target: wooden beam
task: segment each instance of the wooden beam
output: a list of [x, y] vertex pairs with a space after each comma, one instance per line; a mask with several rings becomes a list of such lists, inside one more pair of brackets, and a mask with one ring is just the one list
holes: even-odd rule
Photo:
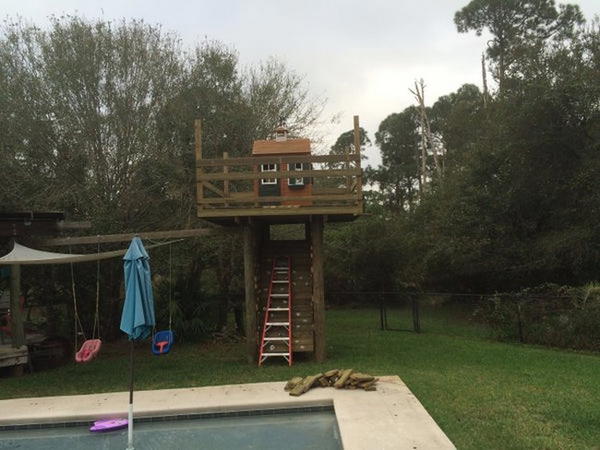
[[[295, 156], [269, 156], [243, 157], [223, 159], [217, 159], [219, 158], [197, 160], [196, 166], [200, 168], [207, 167], [233, 166], [246, 165], [256, 165], [268, 163], [284, 164], [296, 162], [301, 163], [325, 163], [346, 162], [346, 155], [297, 155]], [[349, 156], [351, 161], [358, 161], [356, 153]]]
[[21, 266], [17, 264], [10, 266], [10, 305], [11, 321], [12, 345], [14, 348], [18, 348], [26, 344], [23, 321], [20, 302], [21, 290]]
[[230, 203], [234, 204], [239, 203], [264, 203], [290, 201], [316, 201], [356, 201], [358, 198], [356, 194], [334, 194], [330, 195], [321, 195], [299, 196], [290, 197], [284, 196], [270, 196], [258, 197], [254, 195], [248, 197], [212, 198], [207, 197], [201, 200], [199, 203], [204, 204], [225, 204]]
[[342, 195], [347, 194], [345, 189], [344, 188], [336, 187], [314, 187], [312, 191], [313, 196], [314, 195], [338, 195], [336, 194]]
[[159, 239], [184, 238], [200, 236], [204, 236], [210, 234], [214, 231], [212, 228], [200, 228], [198, 229], [172, 230], [164, 231], [129, 233], [90, 236], [86, 236], [59, 238], [53, 238], [40, 241], [39, 244], [45, 246], [60, 246], [120, 242], [128, 241], [137, 236], [143, 239]]
[[[344, 163], [344, 169], [349, 169], [350, 167], [350, 149], [348, 146], [345, 151], [346, 160]], [[351, 176], [347, 176], [349, 177], [346, 177], [346, 188], [347, 192], [351, 192], [351, 187], [353, 179]]]
[[92, 227], [92, 223], [89, 221], [59, 221], [57, 224], [57, 228], [60, 230], [74, 230], [89, 229]]
[[[202, 134], [201, 119], [196, 119], [194, 123], [194, 132], [195, 152], [195, 156], [196, 164], [202, 160]], [[202, 183], [197, 183], [196, 193], [198, 201], [204, 197], [204, 187]], [[201, 167], [197, 169], [197, 177], [203, 175], [203, 170]], [[201, 209], [202, 205], [197, 208]], [[199, 178], [196, 180], [199, 181]]]
[[363, 208], [362, 180], [362, 169], [360, 168], [361, 156], [361, 144], [360, 133], [359, 116], [355, 115], [353, 119], [354, 123], [354, 144], [356, 156], [358, 159], [359, 169], [359, 173], [357, 176], [357, 191], [359, 198], [359, 207]]
[[[226, 196], [224, 191], [222, 191], [212, 184], [204, 180], [201, 184], [208, 189], [221, 197], [225, 197]], [[198, 198], [198, 204], [204, 204], [203, 200], [208, 199], [209, 199], [209, 197], [206, 197], [202, 198]]]
[[[224, 193], [224, 197], [229, 197], [230, 193], [230, 189], [229, 180], [225, 180], [224, 183], [224, 187], [223, 191]], [[223, 173], [226, 174], [229, 172], [229, 166], [225, 165], [223, 167]], [[228, 152], [224, 152], [223, 155], [223, 159], [226, 160], [228, 159]]]
[[[351, 176], [357, 176], [361, 175], [361, 168], [352, 168], [350, 169], [316, 170], [288, 171], [280, 171], [268, 172], [268, 178], [289, 178], [293, 177], [331, 178]], [[226, 174], [222, 173], [216, 173], [198, 174], [198, 182], [203, 181], [226, 180], [251, 180], [265, 178], [265, 173], [261, 172], [235, 172]]]
[[257, 208], [206, 208], [198, 212], [198, 217], [224, 217], [273, 216], [291, 216], [314, 215], [359, 215], [363, 212], [361, 208], [354, 206], [324, 206], [318, 207], [300, 206], [296, 207], [280, 206]]
[[257, 251], [256, 232], [255, 227], [248, 223], [243, 226], [243, 244], [244, 266], [245, 302], [245, 325], [247, 352], [247, 359], [249, 363], [255, 363], [257, 359], [258, 342], [257, 313], [258, 309], [256, 287]]
[[310, 231], [312, 252], [312, 262], [313, 292], [312, 296], [314, 324], [314, 352], [316, 361], [320, 363], [324, 361], [326, 357], [325, 328], [325, 312], [324, 289], [323, 234], [324, 225], [322, 216], [313, 216], [310, 223], [311, 227]]

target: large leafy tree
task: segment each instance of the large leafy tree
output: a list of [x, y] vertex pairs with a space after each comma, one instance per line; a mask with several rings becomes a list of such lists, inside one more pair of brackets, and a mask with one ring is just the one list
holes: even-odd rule
[[[336, 141], [332, 146], [330, 150], [330, 154], [341, 155], [348, 153], [355, 153], [354, 142], [354, 130], [349, 130], [339, 135]], [[372, 143], [366, 131], [361, 127], [359, 129], [359, 141], [361, 148]], [[362, 159], [366, 158], [363, 153]]]
[[[441, 113], [440, 129], [460, 158], [449, 173], [443, 187], [439, 189], [420, 206], [415, 222], [416, 231], [425, 238], [426, 279], [433, 283], [464, 289], [507, 289], [551, 280], [562, 283], [580, 283], [596, 278], [598, 249], [597, 224], [594, 220], [598, 171], [599, 114], [598, 27], [593, 25], [589, 30], [575, 34], [568, 40], [559, 43], [551, 40], [544, 41], [534, 61], [524, 56], [514, 62], [524, 76], [511, 78], [511, 85], [483, 108], [474, 92], [457, 103], [443, 98], [433, 107]], [[450, 125], [446, 118], [454, 116], [458, 127]]]
[[432, 131], [442, 141], [445, 152], [444, 163], [446, 169], [452, 170], [460, 166], [460, 158], [473, 147], [478, 141], [485, 116], [482, 112], [484, 103], [482, 94], [477, 86], [470, 84], [464, 84], [456, 92], [440, 97], [432, 106], [429, 115]]
[[382, 163], [378, 168], [367, 170], [369, 180], [378, 186], [378, 191], [385, 205], [392, 210], [397, 212], [409, 209], [414, 205], [417, 199], [419, 179], [419, 136], [417, 126], [418, 111], [413, 107], [409, 107], [402, 112], [390, 114], [387, 118], [382, 121], [375, 135], [376, 142], [381, 151]]
[[[274, 127], [281, 116], [287, 117], [291, 127], [299, 132], [310, 129], [320, 114], [323, 102], [311, 96], [301, 77], [274, 59], [243, 70], [234, 50], [216, 42], [204, 42], [189, 52], [183, 51], [178, 36], [141, 21], [92, 22], [76, 17], [52, 18], [49, 29], [44, 30], [20, 21], [6, 24], [0, 36], [0, 170], [6, 175], [0, 187], [0, 205], [5, 209], [48, 209], [65, 211], [71, 218], [92, 221], [95, 233], [194, 226], [195, 222], [193, 128], [194, 119], [203, 118], [205, 155], [216, 158], [227, 150], [232, 156], [248, 154], [253, 139], [265, 137]], [[192, 255], [177, 255], [189, 279], [198, 278], [203, 268], [216, 272], [216, 286], [209, 286], [224, 299], [216, 316], [222, 321], [228, 298], [235, 297], [235, 284], [225, 282], [240, 272], [236, 246], [205, 246], [214, 256], [200, 259], [202, 242], [191, 246]], [[106, 279], [104, 312], [115, 315], [119, 296], [120, 267], [107, 263], [102, 272]], [[202, 301], [200, 290], [187, 293], [197, 301]]]
[[487, 31], [492, 35], [488, 42], [487, 54], [494, 64], [494, 74], [502, 90], [507, 78], [516, 75], [519, 71], [520, 62], [533, 57], [551, 41], [558, 42], [573, 38], [576, 32], [576, 26], [584, 22], [578, 5], [567, 4], [556, 6], [555, 0], [473, 0], [456, 13], [454, 20], [459, 32], [464, 33], [474, 30], [478, 36]]

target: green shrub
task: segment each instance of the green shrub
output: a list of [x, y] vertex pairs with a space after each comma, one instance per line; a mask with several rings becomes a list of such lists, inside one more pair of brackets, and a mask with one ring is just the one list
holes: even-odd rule
[[504, 340], [518, 340], [523, 342], [557, 347], [600, 351], [600, 283], [590, 283], [582, 287], [574, 287], [546, 284], [509, 294], [497, 294], [487, 298], [477, 310], [476, 315], [491, 327], [497, 338]]

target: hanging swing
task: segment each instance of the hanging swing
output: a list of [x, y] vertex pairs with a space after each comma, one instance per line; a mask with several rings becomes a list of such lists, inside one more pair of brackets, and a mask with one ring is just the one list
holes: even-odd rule
[[[96, 297], [94, 321], [91, 339], [87, 339], [78, 313], [77, 300], [75, 286], [73, 263], [70, 263], [72, 293], [74, 309], [75, 333], [75, 361], [79, 363], [84, 363], [92, 361], [98, 354], [100, 350], [102, 342], [100, 338], [99, 304], [100, 288], [100, 261], [97, 259], [96, 288]], [[82, 346], [78, 349], [78, 328], [84, 339]], [[100, 252], [100, 246], [98, 243], [98, 255]]]
[[169, 243], [169, 301], [168, 305], [169, 313], [169, 329], [160, 331], [154, 333], [152, 341], [152, 353], [155, 355], [164, 355], [169, 353], [174, 343], [174, 335], [172, 331], [172, 245]]

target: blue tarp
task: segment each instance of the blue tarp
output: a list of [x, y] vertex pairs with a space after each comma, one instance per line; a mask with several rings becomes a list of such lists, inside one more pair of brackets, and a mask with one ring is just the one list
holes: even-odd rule
[[123, 307], [120, 329], [128, 335], [130, 340], [138, 340], [143, 339], [149, 336], [155, 324], [154, 302], [150, 267], [148, 254], [145, 249], [140, 238], [134, 237], [124, 257], [125, 287], [125, 301]]

